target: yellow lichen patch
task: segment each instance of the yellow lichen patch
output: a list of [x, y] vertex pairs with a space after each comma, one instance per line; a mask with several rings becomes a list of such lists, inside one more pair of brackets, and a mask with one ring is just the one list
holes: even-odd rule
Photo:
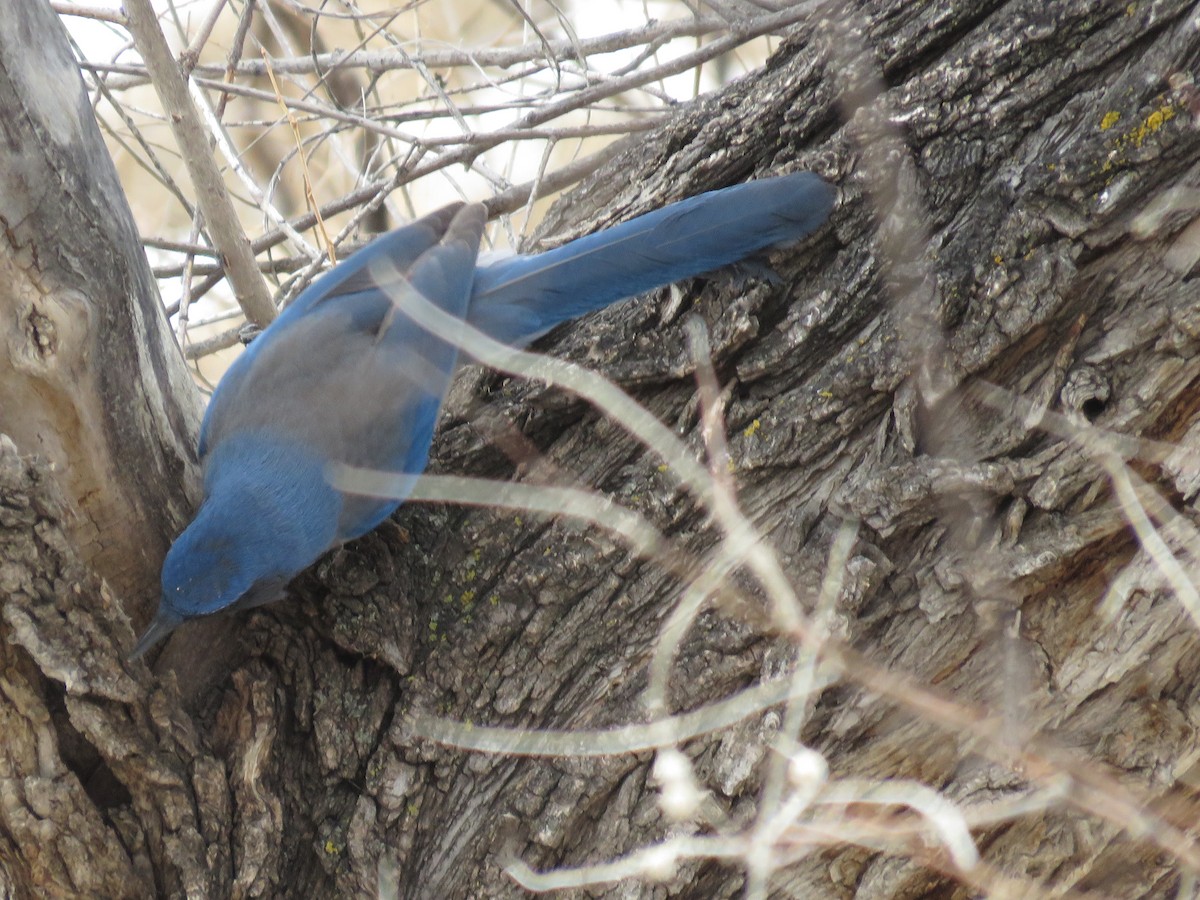
[[1140, 147], [1145, 139], [1162, 128], [1166, 123], [1175, 117], [1177, 111], [1175, 107], [1168, 103], [1148, 115], [1136, 129], [1129, 133], [1128, 137], [1135, 147]]
[[1101, 130], [1107, 130], [1116, 125], [1120, 118], [1120, 113], [1116, 111], [1108, 111], [1103, 117], [1100, 124]]
[[761, 427], [760, 419], [755, 418], [749, 426], [744, 429], [743, 436], [749, 438], [754, 436]]
[[1159, 131], [1179, 113], [1179, 107], [1170, 101], [1164, 101], [1161, 105], [1148, 114], [1134, 127], [1118, 135], [1113, 141], [1113, 148], [1101, 167], [1104, 173], [1129, 162], [1124, 153], [1131, 147], [1137, 149], [1152, 135]]

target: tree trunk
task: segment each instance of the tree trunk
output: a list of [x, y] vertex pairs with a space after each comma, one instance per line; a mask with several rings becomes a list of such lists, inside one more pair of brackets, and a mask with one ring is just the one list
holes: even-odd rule
[[72, 505], [69, 532], [81, 559], [91, 564], [140, 614], [152, 609], [157, 598], [157, 570], [169, 541], [189, 516], [188, 488], [193, 488], [199, 399], [168, 329], [133, 220], [80, 81], [78, 68], [57, 19], [44, 3], [18, 3], [0, 10], [0, 111], [5, 139], [0, 205], [6, 238], [0, 242], [0, 309], [4, 314], [5, 339], [0, 347], [0, 428], [26, 453], [36, 453], [52, 465]]
[[[706, 448], [688, 317], [705, 321], [729, 444], [716, 476], [733, 481], [742, 512], [766, 537], [804, 612], [788, 620], [778, 586], [744, 568], [692, 622], [669, 670], [669, 711], [698, 711], [749, 686], [784, 684], [825, 630], [810, 700], [745, 707], [739, 720], [681, 742], [702, 796], [665, 811], [658, 785], [678, 759], [626, 740], [631, 752], [598, 755], [606, 729], [645, 721], [652, 660], [689, 579], [711, 573], [734, 544], [654, 452], [585, 402], [552, 388], [468, 369], [455, 387], [435, 445], [434, 471], [587, 486], [638, 512], [671, 542], [665, 559], [644, 560], [594, 526], [501, 510], [410, 504], [379, 530], [325, 559], [295, 583], [293, 600], [238, 617], [227, 665], [203, 691], [186, 711], [176, 681], [129, 662], [124, 587], [95, 556], [68, 513], [84, 501], [70, 472], [91, 449], [62, 423], [91, 414], [153, 446], [187, 417], [134, 414], [100, 389], [40, 400], [49, 411], [29, 430], [9, 414], [21, 388], [0, 380], [8, 440], [0, 445], [0, 729], [0, 885], [10, 895], [522, 897], [521, 872], [614, 861], [671, 836], [696, 839], [568, 896], [732, 897], [747, 889], [782, 896], [961, 896], [986, 890], [1162, 897], [1195, 877], [1198, 603], [1190, 600], [1197, 468], [1190, 444], [1198, 419], [1195, 189], [1200, 39], [1187, 3], [872, 1], [798, 28], [765, 69], [688, 108], [563, 202], [546, 227], [557, 241], [697, 192], [766, 174], [811, 167], [841, 186], [833, 221], [802, 246], [772, 253], [778, 283], [728, 272], [604, 312], [542, 344], [619, 382], [702, 457]], [[4, 264], [36, 272], [81, 245], [74, 229], [134, 239], [112, 213], [112, 173], [94, 157], [96, 134], [71, 118], [70, 143], [88, 146], [82, 200], [13, 218], [5, 196]], [[102, 354], [79, 354], [87, 370], [125, 378], [115, 396], [136, 397], [162, 362], [143, 264], [126, 249], [92, 289], [96, 314], [64, 319], [89, 341], [113, 341], [112, 325], [146, 313], [134, 371], [110, 372]], [[5, 113], [5, 160], [55, 166], [54, 117], [34, 108], [22, 132]], [[480, 726], [527, 728], [534, 755], [460, 750], [429, 739], [445, 720], [469, 723], [461, 744], [499, 740]], [[0, 27], [0, 109], [21, 108], [21, 50]], [[936, 839], [958, 821], [910, 783], [937, 789], [970, 824], [983, 861]], [[182, 486], [131, 482], [117, 469], [104, 489], [152, 506]], [[755, 818], [809, 788], [823, 792], [772, 833]], [[24, 16], [39, 52], [60, 59], [58, 28], [44, 11]], [[160, 377], [154, 409], [184, 409], [178, 381]], [[551, 755], [562, 741], [537, 729], [582, 730], [579, 755]], [[159, 558], [175, 520], [147, 514]], [[905, 812], [924, 803], [941, 831]]]

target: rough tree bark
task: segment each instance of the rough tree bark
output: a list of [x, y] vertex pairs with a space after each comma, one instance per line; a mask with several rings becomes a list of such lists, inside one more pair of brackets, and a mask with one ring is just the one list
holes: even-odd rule
[[[975, 831], [985, 864], [961, 875], [967, 884], [1022, 877], [1049, 890], [1135, 897], [1167, 894], [1200, 859], [1193, 841], [1199, 645], [1177, 589], [1132, 533], [1094, 449], [1060, 435], [1085, 421], [1144, 441], [1114, 444], [1161, 496], [1141, 498], [1187, 567], [1198, 480], [1190, 445], [1198, 420], [1195, 195], [1200, 38], [1189, 3], [875, 1], [840, 6], [792, 35], [766, 69], [687, 109], [562, 203], [549, 229], [556, 237], [596, 228], [693, 192], [772, 172], [809, 166], [838, 181], [843, 197], [830, 225], [799, 249], [773, 254], [780, 284], [716, 280], [612, 310], [557, 335], [546, 346], [610, 375], [701, 450], [685, 312], [705, 319], [726, 402], [730, 460], [744, 510], [769, 537], [796, 589], [811, 598], [842, 522], [861, 523], [832, 620], [844, 677], [819, 695], [801, 735], [843, 777], [919, 779], [967, 807], [1009, 799], [1058, 772], [1059, 803]], [[12, 386], [2, 381], [6, 441], [0, 444], [0, 884], [7, 895], [172, 896], [523, 896], [503, 867], [516, 857], [538, 869], [610, 859], [667, 835], [752, 822], [779, 717], [777, 709], [684, 746], [709, 797], [691, 822], [669, 824], [659, 808], [647, 753], [570, 760], [467, 753], [422, 740], [412, 725], [418, 712], [481, 724], [593, 729], [642, 719], [647, 659], [680, 591], [679, 578], [587, 528], [494, 511], [417, 505], [300, 578], [293, 601], [240, 618], [234, 658], [188, 713], [173, 680], [124, 661], [131, 629], [71, 525], [74, 484], [34, 457], [45, 445], [11, 425]], [[436, 470], [507, 477], [515, 429], [531, 456], [518, 475], [578, 480], [635, 508], [699, 559], [719, 541], [701, 510], [620, 427], [559, 392], [472, 371], [457, 384], [435, 447]], [[772, 883], [780, 896], [964, 896], [946, 854], [892, 834], [891, 853], [841, 845], [797, 855]], [[686, 711], [788, 668], [793, 643], [752, 615], [714, 605], [691, 628], [670, 686], [673, 708]], [[594, 889], [601, 896], [736, 897], [746, 880], [740, 863], [684, 860], [668, 879]], [[72, 243], [63, 223], [96, 226], [97, 209], [6, 221], [4, 253], [35, 273]], [[90, 292], [105, 318], [87, 326], [100, 335], [139, 292]], [[5, 161], [49, 155], [5, 116]], [[0, 74], [13, 83], [17, 47], [0, 41]], [[980, 385], [996, 384], [1020, 399], [998, 407]], [[141, 278], [133, 261], [108, 267], [111, 279]], [[55, 26], [41, 19], [35, 45], [45, 54]], [[164, 422], [139, 419], [135, 426], [152, 440]], [[788, 852], [820, 837], [787, 832]], [[1110, 586], [1119, 602], [1101, 614]]]

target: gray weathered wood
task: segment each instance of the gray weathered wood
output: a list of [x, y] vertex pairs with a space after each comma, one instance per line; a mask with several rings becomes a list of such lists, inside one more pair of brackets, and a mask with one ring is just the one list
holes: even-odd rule
[[157, 600], [157, 569], [169, 540], [191, 512], [186, 494], [192, 475], [199, 399], [166, 324], [133, 220], [59, 21], [42, 1], [0, 7], [0, 172], [0, 223], [0, 306], [4, 319], [0, 356], [0, 432], [8, 434], [24, 452], [40, 454], [54, 466], [75, 514], [69, 528], [79, 552], [121, 594], [130, 615], [141, 619]]

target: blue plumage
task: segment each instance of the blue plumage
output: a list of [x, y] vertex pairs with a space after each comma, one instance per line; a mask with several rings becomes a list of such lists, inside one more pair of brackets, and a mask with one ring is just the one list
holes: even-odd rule
[[826, 221], [834, 199], [833, 189], [815, 174], [802, 172], [748, 183], [694, 196], [541, 254], [511, 257], [480, 267], [476, 273], [468, 322], [497, 340], [521, 347], [563, 322], [655, 288], [735, 263], [764, 248], [800, 239]]
[[199, 435], [205, 498], [195, 519], [172, 546], [163, 565], [161, 608], [134, 652], [139, 655], [188, 618], [277, 600], [290, 580], [327, 550], [370, 531], [399, 505], [400, 500], [341, 493], [330, 484], [327, 468], [331, 462], [403, 473], [415, 480], [425, 467], [439, 409], [458, 361], [458, 348], [431, 335], [402, 313], [378, 283], [381, 262], [404, 276], [395, 282], [500, 341], [521, 347], [565, 321], [653, 288], [732, 264], [766, 247], [800, 239], [824, 223], [832, 207], [835, 191], [815, 174], [797, 173], [702, 194], [538, 255], [518, 256], [475, 267], [486, 214], [482, 205], [452, 205], [378, 239], [309, 286], [225, 373], [210, 403]]

